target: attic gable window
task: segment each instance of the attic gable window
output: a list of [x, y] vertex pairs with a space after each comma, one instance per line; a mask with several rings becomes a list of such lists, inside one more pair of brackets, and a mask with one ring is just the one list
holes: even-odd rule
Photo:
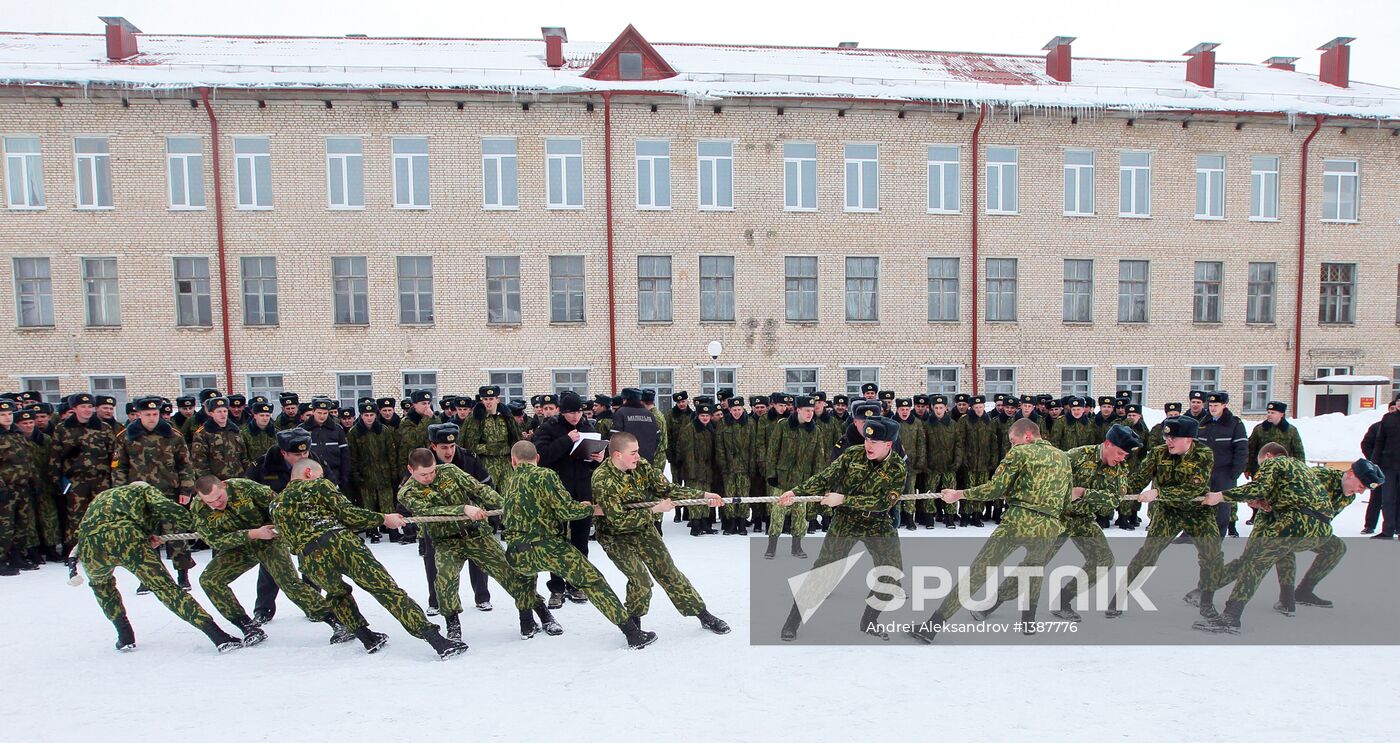
[[622, 80], [641, 80], [643, 76], [643, 61], [641, 53], [631, 52], [618, 54], [618, 62], [619, 78]]

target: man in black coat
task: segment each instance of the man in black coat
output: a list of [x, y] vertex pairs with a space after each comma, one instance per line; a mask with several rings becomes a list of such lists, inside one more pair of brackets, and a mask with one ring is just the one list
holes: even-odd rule
[[[1382, 494], [1371, 493], [1368, 497], [1362, 533], [1364, 535], [1374, 533], [1380, 517], [1382, 504]], [[1368, 428], [1361, 441], [1361, 447], [1364, 457], [1372, 461], [1375, 445], [1375, 439], [1381, 424], [1379, 420]], [[1400, 404], [1400, 395], [1388, 405], [1387, 412], [1395, 412]]]
[[640, 455], [649, 462], [654, 459], [660, 440], [660, 429], [650, 410], [645, 407], [641, 399], [641, 390], [636, 388], [623, 388], [622, 393], [622, 405], [614, 414], [611, 428], [613, 432], [624, 431], [637, 437]]
[[[300, 428], [292, 428], [277, 432], [277, 443], [256, 460], [245, 474], [244, 478], [263, 484], [279, 494], [290, 481], [292, 465], [296, 462], [309, 457], [325, 467], [325, 463], [311, 450], [312, 438], [309, 432]], [[271, 620], [275, 614], [277, 597], [280, 590], [275, 581], [265, 567], [259, 567], [257, 586], [257, 596], [253, 618], [259, 626]]]
[[[1243, 422], [1228, 409], [1229, 395], [1224, 391], [1213, 391], [1206, 395], [1207, 415], [1201, 423], [1196, 439], [1209, 447], [1214, 455], [1214, 463], [1209, 486], [1211, 492], [1220, 492], [1235, 487], [1246, 466], [1248, 451], [1248, 439]], [[1216, 506], [1217, 520], [1221, 536], [1239, 537], [1233, 520], [1235, 504], [1221, 503]]]
[[311, 451], [322, 462], [326, 478], [344, 493], [349, 494], [351, 485], [351, 466], [348, 442], [344, 428], [330, 415], [336, 405], [335, 401], [325, 398], [315, 398], [311, 403], [311, 418], [299, 426], [309, 432], [312, 440]]
[[[590, 457], [581, 456], [583, 452], [574, 450], [583, 433], [593, 433], [593, 426], [583, 415], [584, 401], [575, 393], [567, 391], [559, 396], [559, 415], [543, 420], [535, 431], [534, 444], [540, 456], [540, 465], [554, 471], [573, 499], [578, 502], [592, 501], [591, 475], [605, 455], [601, 450]], [[550, 592], [548, 608], [559, 608], [566, 597], [577, 604], [588, 600], [577, 587], [569, 585], [560, 575], [551, 573], [547, 586]], [[574, 547], [587, 556], [592, 516], [568, 522], [569, 538]], [[638, 410], [650, 416], [649, 412], [639, 406]]]
[[[1394, 539], [1400, 531], [1400, 408], [1400, 395], [1391, 402], [1391, 410], [1382, 418], [1377, 427], [1372, 450], [1366, 457], [1379, 466], [1386, 477], [1381, 494], [1382, 509], [1381, 531], [1372, 539]], [[1374, 502], [1376, 495], [1373, 491], [1370, 497]]]

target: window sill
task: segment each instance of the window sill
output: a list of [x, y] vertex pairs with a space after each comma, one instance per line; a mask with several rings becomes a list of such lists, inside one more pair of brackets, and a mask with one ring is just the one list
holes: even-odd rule
[[484, 204], [482, 207], [482, 211], [519, 211], [519, 205], [514, 205], [510, 206], [504, 205], [488, 205]]
[[722, 206], [700, 206], [696, 211], [703, 212], [731, 212], [735, 211], [733, 206], [724, 207]]
[[1259, 328], [1273, 328], [1278, 325], [1274, 322], [1252, 322], [1246, 321], [1246, 327]]
[[880, 212], [879, 208], [860, 208], [846, 207], [844, 210], [845, 213], [856, 213], [877, 214]]
[[431, 211], [431, 205], [403, 205], [396, 204], [392, 207], [396, 211]]
[[844, 323], [852, 325], [877, 325], [881, 322], [877, 319], [856, 319], [846, 318]]
[[1004, 320], [994, 320], [989, 318], [984, 321], [989, 324], [1014, 325], [1019, 321], [1014, 319]]
[[174, 328], [178, 332], [208, 332], [213, 330], [213, 325], [178, 325]]
[[487, 328], [510, 329], [517, 329], [522, 327], [522, 323], [518, 322], [511, 323], [499, 322], [487, 322]]
[[250, 324], [245, 323], [243, 326], [245, 330], [275, 330], [281, 326], [277, 323], [272, 323]]
[[261, 212], [272, 211], [272, 206], [235, 206], [235, 212]]
[[1203, 327], [1207, 328], [1214, 327], [1223, 327], [1223, 322], [1218, 320], [1216, 321], [1207, 321], [1193, 320], [1192, 325], [1196, 327]]
[[1018, 216], [1020, 215], [1019, 211], [999, 211], [987, 210], [985, 213], [990, 216]]
[[959, 325], [963, 322], [959, 319], [930, 319], [926, 322], [933, 325]]
[[571, 320], [561, 321], [551, 320], [548, 324], [552, 327], [577, 327], [586, 326], [586, 320]]
[[925, 211], [927, 214], [946, 215], [961, 215], [961, 210], [949, 210], [929, 209]]
[[411, 329], [415, 328], [422, 329], [429, 329], [435, 327], [435, 323], [431, 320], [426, 322], [399, 322], [398, 327]]
[[735, 321], [732, 319], [725, 320], [711, 319], [700, 319], [699, 324], [703, 326], [708, 325], [734, 325]]
[[27, 332], [36, 333], [56, 330], [56, 325], [17, 325], [15, 329], [18, 332]]
[[1324, 224], [1359, 224], [1359, 220], [1353, 219], [1348, 220], [1340, 219], [1323, 219], [1319, 221]]
[[80, 212], [94, 212], [113, 211], [115, 210], [115, 206], [78, 206], [73, 210]]
[[333, 323], [333, 328], [342, 329], [340, 328], [351, 329], [365, 329], [369, 327], [369, 322], [363, 323]]
[[1356, 322], [1318, 322], [1318, 328], [1347, 328], [1356, 326]]
[[1090, 327], [1094, 325], [1093, 321], [1089, 320], [1088, 321], [1082, 320], [1062, 320], [1062, 324], [1067, 326]]
[[650, 206], [636, 205], [636, 211], [653, 212], [662, 212], [671, 211], [671, 206]]
[[1140, 214], [1124, 213], [1120, 212], [1118, 217], [1126, 219], [1134, 219], [1147, 220], [1153, 217], [1149, 214]]
[[12, 205], [7, 207], [10, 212], [40, 212], [48, 210], [46, 206], [14, 206]]
[[1063, 216], [1069, 218], [1089, 218], [1096, 217], [1097, 213], [1063, 212]]
[[352, 206], [335, 206], [333, 205], [326, 208], [330, 211], [357, 212], [365, 211], [364, 205]]
[[1116, 323], [1120, 326], [1127, 326], [1131, 327], [1138, 326], [1146, 326], [1150, 324], [1150, 320], [1142, 320], [1138, 321], [1124, 320], [1119, 319]]
[[805, 326], [816, 326], [820, 324], [818, 319], [789, 319], [784, 320], [787, 325]]
[[120, 331], [123, 327], [119, 324], [114, 324], [110, 325], [87, 325], [83, 326], [84, 330], [99, 331]]
[[1224, 216], [1212, 216], [1195, 214], [1192, 218], [1196, 221], [1223, 221], [1225, 220]]
[[669, 320], [638, 320], [638, 325], [646, 327], [665, 327], [673, 325], [673, 321]]
[[207, 207], [203, 206], [172, 206], [168, 207], [168, 212], [200, 212], [207, 211]]
[[1247, 220], [1251, 222], [1274, 223], [1281, 221], [1280, 218], [1276, 217], [1271, 218], [1267, 217], [1258, 217], [1252, 216]]
[[814, 213], [818, 211], [816, 207], [809, 208], [785, 207], [783, 211], [793, 213]]
[[585, 208], [581, 205], [575, 206], [550, 205], [546, 206], [546, 211], [581, 211]]

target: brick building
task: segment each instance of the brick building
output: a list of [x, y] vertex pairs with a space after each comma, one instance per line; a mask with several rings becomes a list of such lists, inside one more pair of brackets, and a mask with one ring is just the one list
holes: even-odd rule
[[[1071, 59], [1069, 38], [1052, 40], [1046, 57], [863, 49], [649, 44], [631, 26], [612, 44], [570, 43], [560, 28], [537, 40], [149, 36], [114, 18], [105, 35], [0, 33], [0, 119], [8, 207], [0, 212], [0, 283], [15, 295], [0, 304], [0, 389], [167, 394], [213, 385], [251, 394], [287, 389], [353, 398], [427, 386], [451, 394], [498, 382], [513, 396], [566, 388], [593, 393], [627, 385], [712, 391], [716, 379], [744, 395], [777, 389], [842, 391], [870, 380], [903, 393], [961, 390], [1106, 394], [1126, 387], [1155, 407], [1195, 388], [1230, 390], [1248, 414], [1270, 399], [1294, 399], [1299, 380], [1337, 372], [1400, 377], [1400, 207], [1393, 195], [1400, 166], [1400, 90], [1349, 81], [1346, 38], [1323, 48], [1320, 76], [1297, 71], [1289, 57], [1258, 64], [1217, 64], [1211, 43], [1194, 48], [1183, 62]], [[715, 361], [704, 350], [711, 339], [725, 346]]]

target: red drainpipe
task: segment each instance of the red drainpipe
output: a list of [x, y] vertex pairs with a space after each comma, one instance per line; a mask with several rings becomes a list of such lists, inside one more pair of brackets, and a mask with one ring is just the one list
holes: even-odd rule
[[614, 263], [614, 239], [613, 216], [611, 137], [611, 92], [603, 92], [605, 198], [608, 316], [608, 321], [611, 393], [615, 395], [618, 389], [615, 288]]
[[971, 141], [972, 163], [971, 181], [972, 185], [971, 218], [971, 284], [971, 360], [972, 394], [978, 394], [980, 383], [980, 376], [978, 372], [979, 298], [979, 217], [980, 173], [979, 163], [980, 143], [980, 132], [988, 107], [984, 104], [980, 108], [979, 116], [973, 131]]
[[1317, 114], [1313, 128], [1304, 141], [1301, 148], [1300, 184], [1300, 203], [1299, 212], [1297, 278], [1296, 285], [1293, 381], [1292, 405], [1296, 416], [1302, 414], [1298, 409], [1301, 373], [1302, 307], [1305, 264], [1305, 244], [1308, 183], [1308, 158], [1310, 143], [1319, 131], [1326, 117]]
[[211, 140], [211, 151], [213, 168], [217, 255], [221, 304], [222, 335], [225, 375], [228, 393], [235, 391], [231, 351], [225, 232], [220, 160], [220, 139], [218, 122], [210, 103], [208, 87], [200, 88], [200, 96], [210, 122]]

